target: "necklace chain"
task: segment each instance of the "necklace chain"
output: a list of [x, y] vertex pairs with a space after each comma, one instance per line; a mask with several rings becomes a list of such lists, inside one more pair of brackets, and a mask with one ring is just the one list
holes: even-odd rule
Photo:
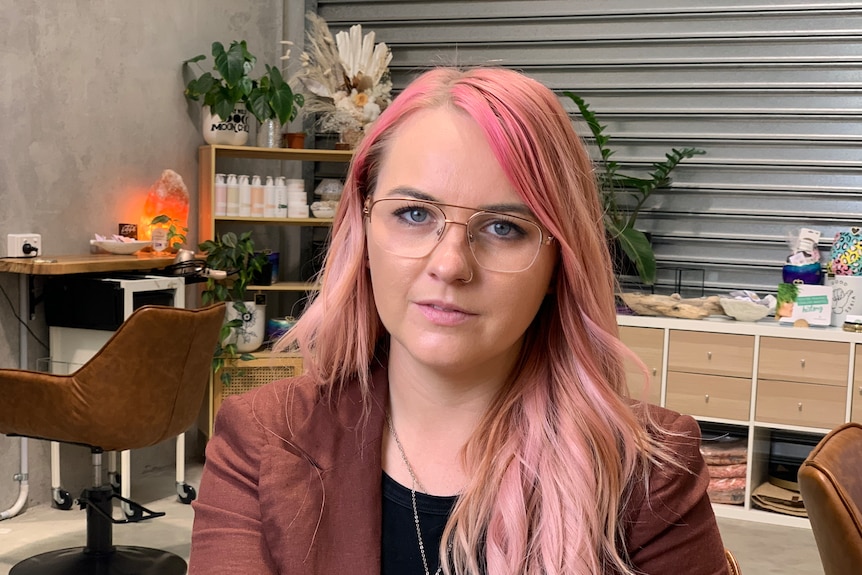
[[[430, 575], [423, 541], [419, 521], [419, 517], [416, 496], [416, 485], [424, 492], [428, 492], [418, 480], [412, 467], [407, 458], [406, 453], [395, 430], [391, 415], [387, 413], [387, 421], [390, 432], [394, 439], [402, 460], [406, 467], [411, 478], [411, 498], [413, 515], [418, 541], [419, 548], [425, 575]], [[440, 575], [442, 572], [442, 561], [441, 563], [433, 575]]]

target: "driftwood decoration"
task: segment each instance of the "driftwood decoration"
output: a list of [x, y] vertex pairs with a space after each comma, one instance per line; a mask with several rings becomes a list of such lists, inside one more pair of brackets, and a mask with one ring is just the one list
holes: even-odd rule
[[638, 315], [675, 317], [689, 319], [701, 319], [711, 315], [723, 315], [724, 313], [719, 301], [719, 296], [683, 299], [679, 294], [673, 294], [669, 296], [663, 295], [635, 293], [621, 293], [618, 294], [628, 307]]

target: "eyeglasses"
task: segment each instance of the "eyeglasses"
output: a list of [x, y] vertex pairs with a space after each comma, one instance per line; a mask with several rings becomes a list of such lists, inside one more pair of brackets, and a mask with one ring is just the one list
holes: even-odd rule
[[[513, 273], [523, 271], [531, 267], [543, 246], [551, 244], [554, 238], [546, 235], [538, 224], [528, 219], [507, 213], [491, 211], [476, 211], [472, 208], [409, 198], [384, 198], [374, 201], [368, 198], [364, 207], [364, 215], [369, 221], [367, 233], [381, 249], [396, 256], [416, 259], [428, 256], [445, 234], [447, 224], [465, 225], [467, 242], [478, 265], [489, 271]], [[447, 218], [443, 208], [475, 211], [464, 223]]]

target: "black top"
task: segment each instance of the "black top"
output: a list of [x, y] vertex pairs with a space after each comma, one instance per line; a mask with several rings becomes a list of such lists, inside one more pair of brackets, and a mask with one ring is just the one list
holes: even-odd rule
[[[425, 575], [417, 537], [410, 489], [400, 484], [383, 472], [382, 477], [382, 530], [381, 575]], [[439, 566], [439, 547], [445, 525], [457, 499], [456, 496], [441, 497], [416, 492], [416, 504], [429, 573], [434, 574]]]

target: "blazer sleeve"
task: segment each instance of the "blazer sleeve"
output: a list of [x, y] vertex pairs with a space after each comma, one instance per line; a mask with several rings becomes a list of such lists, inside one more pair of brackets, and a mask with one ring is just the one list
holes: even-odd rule
[[220, 406], [212, 435], [206, 449], [206, 459], [197, 500], [193, 502], [195, 514], [188, 575], [209, 575], [247, 573], [262, 575], [276, 575], [277, 569], [268, 549], [262, 530], [262, 522], [258, 488], [261, 454], [267, 441], [263, 430], [253, 417], [251, 406], [246, 396], [232, 396]]
[[693, 418], [663, 409], [653, 415], [657, 424], [668, 432], [664, 437], [667, 445], [674, 452], [682, 467], [667, 465], [653, 467], [646, 485], [635, 486], [627, 514], [631, 518], [627, 525], [627, 550], [636, 572], [652, 575], [727, 575], [728, 569], [722, 541], [707, 492], [709, 480], [708, 469], [700, 452], [700, 430]]

